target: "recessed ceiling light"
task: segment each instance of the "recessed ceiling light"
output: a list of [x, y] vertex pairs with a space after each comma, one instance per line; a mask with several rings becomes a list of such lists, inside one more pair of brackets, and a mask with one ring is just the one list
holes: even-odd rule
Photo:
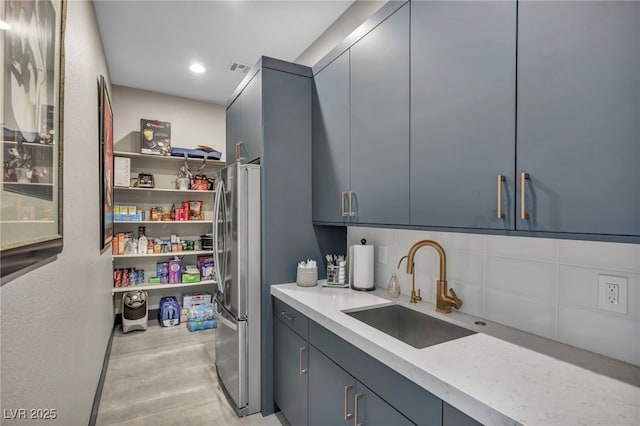
[[9, 24], [2, 20], [0, 20], [0, 30], [8, 30], [12, 27]]
[[189, 67], [189, 68], [192, 72], [199, 73], [204, 73], [205, 71], [205, 70], [204, 66], [198, 63], [192, 63]]

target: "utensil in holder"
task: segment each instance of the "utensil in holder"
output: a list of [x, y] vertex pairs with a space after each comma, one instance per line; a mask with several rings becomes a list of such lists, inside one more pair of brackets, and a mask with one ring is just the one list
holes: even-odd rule
[[318, 285], [318, 273], [317, 268], [307, 268], [297, 267], [297, 277], [296, 281], [298, 286], [306, 287], [310, 287]]

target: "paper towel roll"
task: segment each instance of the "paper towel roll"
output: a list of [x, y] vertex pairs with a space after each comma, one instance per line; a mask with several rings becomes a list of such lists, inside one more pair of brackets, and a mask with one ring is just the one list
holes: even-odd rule
[[352, 245], [350, 252], [350, 275], [352, 288], [359, 290], [374, 290], [374, 245]]

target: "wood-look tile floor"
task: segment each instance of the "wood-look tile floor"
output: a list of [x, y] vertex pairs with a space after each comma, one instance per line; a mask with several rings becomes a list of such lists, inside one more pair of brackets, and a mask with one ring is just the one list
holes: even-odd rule
[[123, 333], [120, 326], [115, 330], [110, 358], [100, 402], [96, 425], [157, 426], [189, 425], [254, 426], [260, 425], [273, 426], [287, 425], [286, 421], [279, 413], [265, 417], [259, 414], [238, 418], [223, 392], [216, 374], [214, 360], [215, 353], [214, 348], [215, 330], [202, 330], [190, 333], [184, 325], [166, 328], [160, 327], [156, 321], [150, 321], [148, 330]]

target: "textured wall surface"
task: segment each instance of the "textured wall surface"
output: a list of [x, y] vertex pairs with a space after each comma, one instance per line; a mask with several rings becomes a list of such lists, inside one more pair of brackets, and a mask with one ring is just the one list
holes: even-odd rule
[[[359, 243], [361, 237], [376, 246], [376, 286], [387, 287], [392, 272], [396, 272], [404, 295], [410, 293], [411, 277], [405, 273], [406, 263], [397, 272], [396, 267], [400, 258], [408, 253], [410, 247], [419, 240], [430, 239], [442, 244], [447, 256], [447, 281], [463, 301], [463, 312], [640, 366], [640, 245], [613, 243], [436, 232], [350, 227], [348, 231], [348, 245]], [[598, 309], [598, 274], [628, 277], [628, 311], [626, 315]], [[434, 250], [424, 246], [416, 255], [416, 287], [421, 289], [424, 300], [435, 302], [435, 284], [438, 277], [438, 258]], [[387, 254], [386, 265], [380, 257], [385, 247]]]
[[[0, 403], [3, 410], [40, 408], [57, 410], [57, 425], [87, 425], [113, 321], [111, 289], [111, 252], [100, 253], [99, 242], [98, 108], [97, 85], [99, 75], [109, 77], [92, 1], [69, 1], [67, 12], [66, 41], [66, 71], [64, 101], [64, 195], [64, 247], [58, 258], [0, 286], [1, 312], [1, 385]], [[42, 420], [3, 420], [1, 424], [40, 424]]]
[[225, 116], [225, 106], [115, 85], [114, 84], [112, 99], [114, 115], [114, 134], [115, 150], [139, 152], [140, 148], [140, 118], [170, 122], [172, 146], [187, 148], [194, 148], [198, 145], [206, 145], [223, 153], [221, 160], [225, 160], [226, 137]]

